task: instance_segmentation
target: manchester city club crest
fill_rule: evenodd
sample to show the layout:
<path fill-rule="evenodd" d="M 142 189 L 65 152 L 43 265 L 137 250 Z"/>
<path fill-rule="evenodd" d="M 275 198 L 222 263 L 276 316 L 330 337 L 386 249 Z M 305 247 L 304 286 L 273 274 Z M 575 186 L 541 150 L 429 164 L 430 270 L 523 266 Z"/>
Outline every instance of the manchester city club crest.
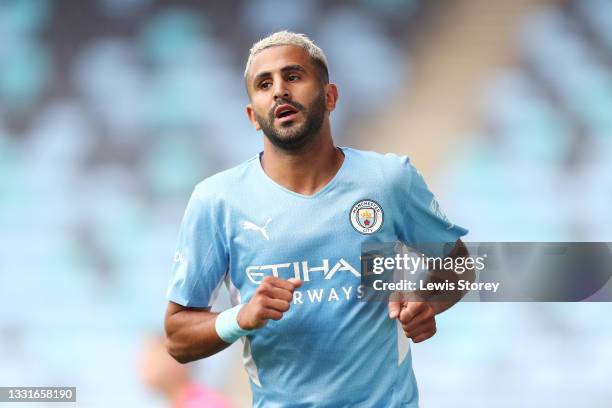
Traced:
<path fill-rule="evenodd" d="M 367 199 L 356 202 L 352 207 L 350 213 L 350 222 L 354 229 L 360 233 L 365 234 L 372 234 L 378 231 L 383 226 L 383 211 L 381 206 L 377 202 Z"/>

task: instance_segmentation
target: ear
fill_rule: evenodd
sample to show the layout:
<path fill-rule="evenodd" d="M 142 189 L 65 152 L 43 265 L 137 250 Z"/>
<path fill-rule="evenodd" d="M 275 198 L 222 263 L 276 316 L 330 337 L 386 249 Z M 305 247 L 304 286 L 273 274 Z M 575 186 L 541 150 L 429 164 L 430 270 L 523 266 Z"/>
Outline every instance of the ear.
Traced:
<path fill-rule="evenodd" d="M 260 131 L 261 127 L 255 116 L 253 108 L 251 104 L 246 105 L 246 112 L 249 120 L 253 125 L 256 131 Z"/>
<path fill-rule="evenodd" d="M 337 102 L 339 98 L 338 90 L 335 84 L 325 84 L 326 102 L 325 100 L 326 105 L 326 109 L 328 112 L 332 112 L 335 108 Z"/>

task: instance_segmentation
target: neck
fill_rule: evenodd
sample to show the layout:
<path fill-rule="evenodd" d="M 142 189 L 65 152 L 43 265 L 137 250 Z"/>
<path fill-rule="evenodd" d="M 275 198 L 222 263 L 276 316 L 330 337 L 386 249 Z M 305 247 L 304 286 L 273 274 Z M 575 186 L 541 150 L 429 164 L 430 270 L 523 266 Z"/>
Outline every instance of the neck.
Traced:
<path fill-rule="evenodd" d="M 264 152 L 261 160 L 262 166 L 267 175 L 277 183 L 290 190 L 303 195 L 313 195 L 333 179 L 343 162 L 343 154 L 333 145 L 329 123 L 324 123 L 319 133 L 310 144 L 295 152 L 288 152 L 274 146 L 268 139 L 264 137 Z"/>

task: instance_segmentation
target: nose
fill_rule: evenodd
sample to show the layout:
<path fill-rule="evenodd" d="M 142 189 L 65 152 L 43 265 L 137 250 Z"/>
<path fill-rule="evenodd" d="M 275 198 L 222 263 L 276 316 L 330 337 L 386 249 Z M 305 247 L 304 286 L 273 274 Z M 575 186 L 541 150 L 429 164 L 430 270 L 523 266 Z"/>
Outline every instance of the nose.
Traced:
<path fill-rule="evenodd" d="M 290 99 L 290 94 L 287 86 L 286 85 L 285 81 L 277 81 L 275 86 L 274 93 L 274 99 L 275 101 L 279 99 Z"/>

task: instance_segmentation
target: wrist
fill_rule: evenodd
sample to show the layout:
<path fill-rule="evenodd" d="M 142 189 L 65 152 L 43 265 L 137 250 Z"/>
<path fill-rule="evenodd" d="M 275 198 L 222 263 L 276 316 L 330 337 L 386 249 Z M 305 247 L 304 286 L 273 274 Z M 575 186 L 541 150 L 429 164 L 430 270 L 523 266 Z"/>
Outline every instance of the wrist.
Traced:
<path fill-rule="evenodd" d="M 238 322 L 238 315 L 243 306 L 242 304 L 241 304 L 224 311 L 217 315 L 215 322 L 215 329 L 219 337 L 226 343 L 231 344 L 240 338 L 250 333 L 252 330 L 243 329 Z"/>
<path fill-rule="evenodd" d="M 433 311 L 435 315 L 437 315 L 441 313 L 450 307 L 453 303 L 448 301 L 438 300 L 428 300 L 427 302 Z"/>
<path fill-rule="evenodd" d="M 240 329 L 245 330 L 253 330 L 253 328 L 249 328 L 247 324 L 245 323 L 244 312 L 243 307 L 241 307 L 236 317 L 237 323 Z"/>

